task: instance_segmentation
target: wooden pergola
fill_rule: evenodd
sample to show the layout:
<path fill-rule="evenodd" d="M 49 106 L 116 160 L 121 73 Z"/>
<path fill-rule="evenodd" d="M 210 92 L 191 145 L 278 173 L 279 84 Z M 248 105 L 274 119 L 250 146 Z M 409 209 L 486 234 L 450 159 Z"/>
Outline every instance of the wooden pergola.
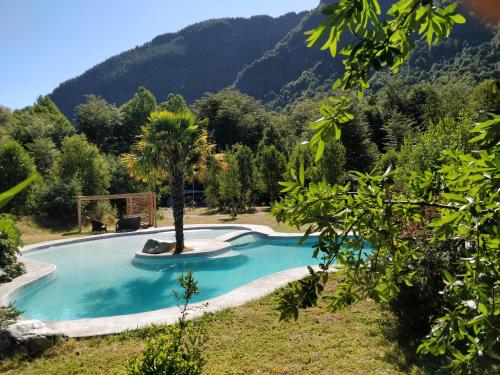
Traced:
<path fill-rule="evenodd" d="M 150 226 L 156 226 L 156 197 L 154 192 L 148 192 L 146 193 L 136 193 L 118 194 L 104 195 L 82 196 L 77 196 L 78 224 L 80 231 L 82 230 L 82 202 L 89 201 L 98 201 L 111 200 L 126 199 L 126 217 L 141 216 L 141 223 L 146 224 L 146 223 Z"/>

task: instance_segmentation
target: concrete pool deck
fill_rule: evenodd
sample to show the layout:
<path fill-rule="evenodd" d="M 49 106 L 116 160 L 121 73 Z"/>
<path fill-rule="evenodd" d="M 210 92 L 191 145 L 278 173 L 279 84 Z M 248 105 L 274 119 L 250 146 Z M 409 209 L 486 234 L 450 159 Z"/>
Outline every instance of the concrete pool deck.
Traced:
<path fill-rule="evenodd" d="M 53 329 L 61 331 L 71 337 L 85 337 L 112 334 L 143 327 L 154 324 L 174 324 L 180 316 L 180 310 L 177 306 L 157 310 L 125 315 L 62 321 L 43 321 L 47 326 Z M 226 308 L 238 306 L 267 295 L 293 281 L 301 279 L 308 275 L 307 267 L 299 267 L 275 273 L 253 281 L 215 298 L 189 305 L 189 318 L 200 316 L 207 312 L 215 312 Z M 8 283 L 0 284 L 0 304 L 6 305 L 11 301 L 10 297 L 24 288 L 29 288 L 45 280 L 49 281 L 56 270 L 55 265 L 22 257 L 22 254 L 59 245 L 89 241 L 97 239 L 158 233 L 172 231 L 174 227 L 164 227 L 141 230 L 135 232 L 106 234 L 74 238 L 67 240 L 59 240 L 30 245 L 22 248 L 20 259 L 26 266 L 26 273 Z M 274 238 L 300 237 L 301 233 L 281 233 L 275 232 L 269 227 L 258 225 L 235 225 L 214 224 L 210 225 L 186 225 L 184 230 L 215 229 L 225 228 L 234 230 L 215 239 L 222 242 L 235 240 L 244 236 L 251 235 Z M 207 250 L 197 254 L 186 253 L 185 256 L 201 256 L 211 253 Z M 213 248 L 213 252 L 217 252 L 217 248 Z M 183 257 L 182 254 L 175 257 Z M 316 265 L 314 269 L 320 269 Z"/>

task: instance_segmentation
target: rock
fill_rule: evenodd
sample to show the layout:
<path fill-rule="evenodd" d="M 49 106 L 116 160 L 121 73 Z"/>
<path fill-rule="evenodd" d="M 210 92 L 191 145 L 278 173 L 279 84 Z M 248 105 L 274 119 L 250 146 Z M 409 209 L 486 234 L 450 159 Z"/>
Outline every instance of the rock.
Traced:
<path fill-rule="evenodd" d="M 174 250 L 175 248 L 175 242 L 162 241 L 154 239 L 148 239 L 148 240 L 144 246 L 142 252 L 148 254 L 162 254 L 170 252 Z"/>
<path fill-rule="evenodd" d="M 51 329 L 42 322 L 38 320 L 26 319 L 28 320 L 20 320 L 10 325 L 0 332 L 0 352 L 9 354 L 18 353 L 34 356 L 39 355 L 59 341 L 68 337 L 62 332 Z"/>

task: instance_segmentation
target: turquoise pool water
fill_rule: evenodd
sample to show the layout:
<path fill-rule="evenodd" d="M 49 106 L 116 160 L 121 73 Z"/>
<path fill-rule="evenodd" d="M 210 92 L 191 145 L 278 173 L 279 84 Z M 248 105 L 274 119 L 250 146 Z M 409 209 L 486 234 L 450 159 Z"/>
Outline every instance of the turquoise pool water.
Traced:
<path fill-rule="evenodd" d="M 298 246 L 298 237 L 265 239 L 254 236 L 233 241 L 233 250 L 229 253 L 213 257 L 206 256 L 180 259 L 157 267 L 137 267 L 132 264 L 134 253 L 141 248 L 148 238 L 173 239 L 175 235 L 171 232 L 110 238 L 63 245 L 28 253 L 25 257 L 55 264 L 57 268 L 56 274 L 49 282 L 41 283 L 38 288 L 33 287 L 14 297 L 15 305 L 24 312 L 23 316 L 45 320 L 69 320 L 128 314 L 149 311 L 177 305 L 172 290 L 179 290 L 176 278 L 190 268 L 199 284 L 200 294 L 195 297 L 193 302 L 203 301 L 226 293 L 249 282 L 273 273 L 292 268 L 319 263 L 316 259 L 311 258 L 314 239 L 310 239 L 305 244 Z M 208 230 L 185 230 L 186 239 L 216 238 L 235 229 L 212 229 Z"/>

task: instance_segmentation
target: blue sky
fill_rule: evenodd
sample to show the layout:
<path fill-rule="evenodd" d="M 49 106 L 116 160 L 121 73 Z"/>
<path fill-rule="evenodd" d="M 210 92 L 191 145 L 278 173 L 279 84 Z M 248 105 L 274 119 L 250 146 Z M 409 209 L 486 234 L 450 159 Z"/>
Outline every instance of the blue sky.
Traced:
<path fill-rule="evenodd" d="M 0 0 L 0 104 L 15 109 L 32 104 L 38 95 L 48 94 L 60 83 L 78 75 L 94 65 L 115 54 L 142 44 L 163 33 L 176 31 L 190 24 L 211 18 L 232 17 L 245 17 L 261 14 L 276 16 L 292 11 L 299 11 L 314 8 L 320 0 L 141 0 Z"/>

